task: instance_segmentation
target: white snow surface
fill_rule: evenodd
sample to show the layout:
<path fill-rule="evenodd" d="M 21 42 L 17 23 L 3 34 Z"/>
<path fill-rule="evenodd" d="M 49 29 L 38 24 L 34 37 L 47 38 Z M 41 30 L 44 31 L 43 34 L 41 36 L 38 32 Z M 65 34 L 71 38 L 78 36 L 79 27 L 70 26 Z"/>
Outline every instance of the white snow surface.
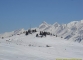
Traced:
<path fill-rule="evenodd" d="M 25 34 L 15 35 L 14 36 L 2 39 L 0 39 L 0 60 L 56 60 L 58 58 L 78 58 L 83 59 L 83 45 L 76 42 L 72 42 L 71 40 L 67 40 L 59 37 L 51 36 L 47 36 L 42 38 L 40 37 L 35 37 L 36 35 L 36 33 L 29 35 L 26 36 Z M 45 47 L 48 45 L 50 47 Z M 37 33 L 39 33 L 38 31 Z"/>

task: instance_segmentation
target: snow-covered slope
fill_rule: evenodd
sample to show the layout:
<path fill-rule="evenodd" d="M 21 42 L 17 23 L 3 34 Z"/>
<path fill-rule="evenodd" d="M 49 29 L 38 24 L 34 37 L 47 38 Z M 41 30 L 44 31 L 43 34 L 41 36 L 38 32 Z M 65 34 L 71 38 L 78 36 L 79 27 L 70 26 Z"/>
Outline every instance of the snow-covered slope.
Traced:
<path fill-rule="evenodd" d="M 38 28 L 33 28 L 36 29 L 38 31 L 46 31 L 56 35 L 59 37 L 63 37 L 64 39 L 71 40 L 75 42 L 79 42 L 82 43 L 83 39 L 83 20 L 79 21 L 73 21 L 67 24 L 61 24 L 57 23 L 57 22 L 52 25 L 53 24 L 49 24 L 44 21 L 43 23 L 42 21 L 42 25 L 41 23 Z M 3 38 L 7 37 L 5 38 L 10 37 L 14 35 L 21 34 L 25 31 L 27 30 L 21 29 L 18 30 L 14 30 L 16 31 L 9 32 L 2 34 L 0 34 L 0 38 L 5 37 Z M 31 29 L 33 29 L 32 27 Z"/>
<path fill-rule="evenodd" d="M 40 30 L 41 26 L 43 31 L 47 31 L 59 36 L 59 37 L 63 37 L 65 39 L 71 40 L 79 42 L 81 42 L 83 40 L 82 36 L 83 38 L 83 20 L 79 21 L 73 21 L 67 24 L 60 24 L 56 23 L 52 25 L 50 25 L 46 23 L 42 23 L 39 27 L 40 31 L 41 29 Z M 43 27 L 42 28 L 42 26 L 43 26 Z"/>
<path fill-rule="evenodd" d="M 38 32 L 31 34 L 26 36 L 25 34 L 18 35 L 14 35 L 14 36 L 2 39 L 0 39 L 0 60 L 56 60 L 58 58 L 72 58 L 83 59 L 83 45 L 75 42 L 69 41 L 59 37 L 53 36 L 49 36 L 41 38 L 42 37 L 35 37 L 37 33 L 40 33 Z"/>
<path fill-rule="evenodd" d="M 0 38 L 5 37 L 3 38 L 11 37 L 18 34 L 22 34 L 25 30 L 23 29 L 19 29 L 11 32 L 6 32 L 2 34 L 0 34 Z"/>
<path fill-rule="evenodd" d="M 36 33 L 30 34 L 26 36 L 25 34 L 25 30 L 26 31 L 28 30 L 21 29 L 10 32 L 4 33 L 5 34 L 0 34 L 0 60 L 56 60 L 58 58 L 72 58 L 83 59 L 83 20 L 79 21 L 73 21 L 67 24 L 63 24 L 55 23 L 52 25 L 45 22 L 45 20 L 41 25 L 40 24 L 38 28 L 30 28 L 32 29 L 36 29 L 37 31 Z M 37 36 L 35 35 L 40 33 L 40 31 L 46 31 L 51 33 L 57 35 L 57 38 L 56 36 L 48 35 L 45 37 L 35 37 Z M 82 44 L 77 43 L 79 42 Z"/>

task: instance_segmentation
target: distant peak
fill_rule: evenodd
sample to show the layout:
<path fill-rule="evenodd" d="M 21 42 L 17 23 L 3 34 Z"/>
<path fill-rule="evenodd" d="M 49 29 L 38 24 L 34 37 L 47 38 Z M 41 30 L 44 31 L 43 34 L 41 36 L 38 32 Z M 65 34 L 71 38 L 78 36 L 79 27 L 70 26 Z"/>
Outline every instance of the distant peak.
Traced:
<path fill-rule="evenodd" d="M 83 23 L 83 19 L 82 18 L 81 23 Z"/>
<path fill-rule="evenodd" d="M 46 22 L 44 21 L 40 24 L 43 25 L 50 25 Z"/>
<path fill-rule="evenodd" d="M 60 24 L 56 22 L 52 25 L 60 25 Z"/>
<path fill-rule="evenodd" d="M 41 23 L 46 24 L 48 23 L 44 21 Z"/>
<path fill-rule="evenodd" d="M 48 27 L 49 25 L 47 22 L 43 21 L 42 24 L 39 25 L 39 27 L 40 29 Z"/>
<path fill-rule="evenodd" d="M 71 22 L 67 24 L 69 25 L 74 25 L 78 23 L 80 21 L 71 21 Z"/>
<path fill-rule="evenodd" d="M 56 21 L 53 25 L 58 24 Z"/>

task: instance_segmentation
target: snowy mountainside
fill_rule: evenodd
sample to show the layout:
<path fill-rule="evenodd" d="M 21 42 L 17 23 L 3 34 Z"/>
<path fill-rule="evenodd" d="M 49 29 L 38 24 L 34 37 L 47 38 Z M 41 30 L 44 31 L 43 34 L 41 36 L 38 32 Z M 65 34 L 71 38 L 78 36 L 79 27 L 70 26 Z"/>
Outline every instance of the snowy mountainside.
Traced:
<path fill-rule="evenodd" d="M 77 42 L 82 42 L 83 40 L 83 20 L 79 21 L 73 21 L 67 24 L 60 24 L 56 22 L 57 23 L 52 24 L 48 24 L 48 23 L 44 21 L 45 22 L 41 22 L 43 23 L 38 26 L 40 27 L 34 28 L 30 28 L 32 29 L 36 29 L 38 31 L 46 31 L 56 35 L 59 37 L 61 37 L 65 39 L 70 40 Z M 3 38 L 7 37 L 5 38 L 10 37 L 14 35 L 21 34 L 26 31 L 28 31 L 23 29 L 19 29 L 11 32 L 9 32 L 2 34 L 0 34 L 0 38 L 5 37 Z"/>
<path fill-rule="evenodd" d="M 77 43 L 79 42 L 79 36 L 78 33 L 79 34 L 83 35 L 81 34 L 82 32 L 82 30 L 79 30 L 82 29 L 82 25 L 79 25 L 79 28 L 81 29 L 78 29 L 78 31 L 74 29 L 72 31 L 71 28 L 67 27 L 67 24 L 59 25 L 61 24 L 56 23 L 52 25 L 45 23 L 47 22 L 42 22 L 44 23 L 39 26 L 40 27 L 42 28 L 31 28 L 31 30 L 37 29 L 36 30 L 38 31 L 27 35 L 26 36 L 25 31 L 28 31 L 23 29 L 16 30 L 12 32 L 4 34 L 2 35 L 1 33 L 1 37 L 5 37 L 3 38 L 4 39 L 0 38 L 0 60 L 56 60 L 58 58 L 72 58 L 83 59 L 83 40 L 82 39 L 80 43 L 82 43 L 82 44 Z M 46 37 L 44 36 L 42 37 L 38 36 L 40 37 L 36 37 L 37 34 L 40 34 L 41 29 L 43 31 L 47 31 L 58 35 L 57 37 L 52 35 L 47 35 Z M 72 42 L 73 37 L 78 37 L 74 40 L 78 39 L 77 40 L 78 42 Z M 61 38 L 62 35 L 65 38 Z M 78 34 L 76 35 L 75 33 L 76 33 Z M 81 36 L 80 38 L 82 38 Z M 68 39 L 70 40 L 67 40 Z"/>
<path fill-rule="evenodd" d="M 19 29 L 11 32 L 5 32 L 7 33 L 0 34 L 0 38 L 5 37 L 3 38 L 11 37 L 18 34 L 22 34 L 25 30 L 23 29 Z"/>
<path fill-rule="evenodd" d="M 25 34 L 15 35 L 11 37 L 3 38 L 5 39 L 0 39 L 0 60 L 56 60 L 58 58 L 78 58 L 83 59 L 83 45 L 81 44 L 66 40 L 64 38 L 60 38 L 55 36 L 49 36 L 49 35 L 45 37 L 41 38 L 42 37 L 36 37 L 36 34 L 40 32 L 35 32 L 37 33 L 30 34 L 26 36 Z"/>
<path fill-rule="evenodd" d="M 41 22 L 43 23 L 39 25 L 39 30 L 44 31 L 44 30 L 48 30 L 51 26 L 51 25 L 47 23 L 44 21 L 45 22 Z"/>
<path fill-rule="evenodd" d="M 47 31 L 59 36 L 59 37 L 63 37 L 65 39 L 71 40 L 79 42 L 81 42 L 83 40 L 82 36 L 83 38 L 83 20 L 79 21 L 73 21 L 67 24 L 58 24 L 57 22 L 52 25 L 46 24 L 48 23 L 44 24 L 42 23 L 39 27 L 40 31 L 41 30 L 40 26 L 41 28 L 43 26 L 42 30 L 45 31 Z"/>

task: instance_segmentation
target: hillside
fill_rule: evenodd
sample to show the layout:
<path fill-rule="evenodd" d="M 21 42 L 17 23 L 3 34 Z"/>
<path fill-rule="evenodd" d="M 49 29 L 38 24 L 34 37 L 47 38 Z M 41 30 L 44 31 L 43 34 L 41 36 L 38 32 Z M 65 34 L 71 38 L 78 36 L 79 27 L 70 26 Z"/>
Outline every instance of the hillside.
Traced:
<path fill-rule="evenodd" d="M 26 36 L 25 34 L 15 35 L 11 37 L 3 38 L 5 39 L 0 39 L 0 60 L 56 60 L 56 58 L 78 58 L 83 59 L 83 51 L 82 53 L 83 49 L 83 45 L 78 43 L 66 40 L 63 38 L 58 37 L 54 36 L 49 36 L 49 35 L 45 37 L 35 37 L 37 33 L 39 33 L 40 32 L 36 32 L 36 33 L 30 34 Z"/>

